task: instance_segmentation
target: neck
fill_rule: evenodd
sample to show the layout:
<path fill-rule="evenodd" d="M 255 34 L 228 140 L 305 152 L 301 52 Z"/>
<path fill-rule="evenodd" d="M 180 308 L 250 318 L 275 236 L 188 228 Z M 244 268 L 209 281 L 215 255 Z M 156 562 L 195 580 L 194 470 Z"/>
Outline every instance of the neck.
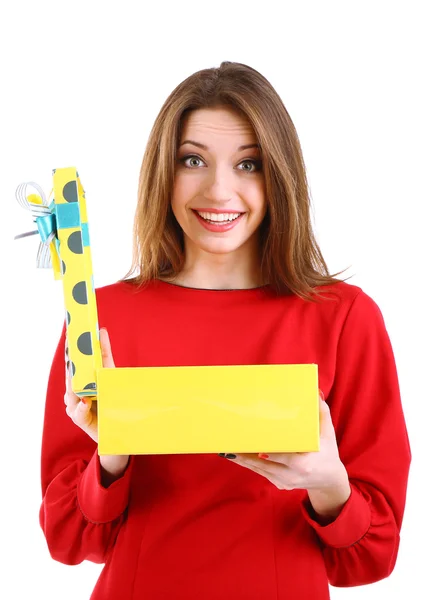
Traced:
<path fill-rule="evenodd" d="M 211 289 L 250 289 L 263 286 L 264 284 L 260 279 L 245 277 L 243 273 L 227 274 L 214 273 L 209 274 L 204 272 L 198 275 L 197 271 L 189 272 L 182 271 L 176 276 L 164 280 L 175 284 L 190 288 Z"/>
<path fill-rule="evenodd" d="M 175 276 L 164 280 L 187 287 L 217 290 L 235 289 L 233 290 L 257 288 L 269 283 L 263 280 L 261 270 L 259 240 L 256 233 L 241 246 L 228 252 L 214 252 L 205 250 L 184 235 L 185 257 L 184 268 Z"/>
<path fill-rule="evenodd" d="M 247 289 L 259 287 L 264 285 L 268 282 L 263 281 L 259 261 L 259 252 L 258 247 L 253 247 L 250 252 L 247 247 L 244 253 L 241 248 L 234 252 L 216 254 L 209 252 L 192 251 L 192 247 L 187 247 L 184 267 L 181 272 L 168 280 L 181 286 L 208 289 Z"/>

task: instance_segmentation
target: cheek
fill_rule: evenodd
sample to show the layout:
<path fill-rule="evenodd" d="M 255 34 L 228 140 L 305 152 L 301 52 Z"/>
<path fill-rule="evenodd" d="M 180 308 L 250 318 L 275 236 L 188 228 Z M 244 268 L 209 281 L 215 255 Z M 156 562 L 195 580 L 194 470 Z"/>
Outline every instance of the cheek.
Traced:
<path fill-rule="evenodd" d="M 171 203 L 173 212 L 182 212 L 186 206 L 197 193 L 197 186 L 195 178 L 188 178 L 178 175 L 175 179 L 173 189 Z"/>
<path fill-rule="evenodd" d="M 185 201 L 184 189 L 185 189 L 180 178 L 176 178 L 174 184 L 172 192 L 171 201 L 171 206 L 172 210 L 175 214 L 180 211 L 182 205 Z"/>
<path fill-rule="evenodd" d="M 182 230 L 186 231 L 187 229 L 190 217 L 189 214 L 189 206 L 191 206 L 191 201 L 196 194 L 194 187 L 194 182 L 190 182 L 187 178 L 178 176 L 175 180 L 172 192 L 171 203 L 171 210 L 175 217 L 175 218 Z"/>
<path fill-rule="evenodd" d="M 253 182 L 252 185 L 248 186 L 245 192 L 245 197 L 249 206 L 251 211 L 257 214 L 261 213 L 265 215 L 267 208 L 266 196 L 265 191 L 265 185 L 263 181 Z"/>

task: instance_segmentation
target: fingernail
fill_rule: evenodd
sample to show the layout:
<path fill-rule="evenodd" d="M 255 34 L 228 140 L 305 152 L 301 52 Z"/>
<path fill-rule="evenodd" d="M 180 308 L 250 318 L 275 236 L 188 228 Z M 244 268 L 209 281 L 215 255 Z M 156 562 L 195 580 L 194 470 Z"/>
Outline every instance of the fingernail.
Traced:
<path fill-rule="evenodd" d="M 85 406 L 87 403 L 87 402 L 86 398 L 82 397 L 80 400 Z"/>
<path fill-rule="evenodd" d="M 322 390 L 319 389 L 319 394 L 321 398 L 323 401 L 325 400 L 324 395 L 322 391 Z"/>
<path fill-rule="evenodd" d="M 260 453 L 259 455 L 258 453 L 259 458 L 265 459 L 269 459 L 269 455 L 267 454 Z"/>

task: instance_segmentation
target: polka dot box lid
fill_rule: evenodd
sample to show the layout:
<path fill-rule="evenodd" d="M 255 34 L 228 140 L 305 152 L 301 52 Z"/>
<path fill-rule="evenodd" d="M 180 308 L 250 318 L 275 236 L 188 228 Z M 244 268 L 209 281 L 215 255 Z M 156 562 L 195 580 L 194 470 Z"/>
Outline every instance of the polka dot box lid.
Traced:
<path fill-rule="evenodd" d="M 39 186 L 33 182 L 22 184 L 18 187 L 16 195 L 19 203 L 31 212 L 41 238 L 37 259 L 37 267 L 53 267 L 55 279 L 62 279 L 65 305 L 69 364 L 72 374 L 72 389 L 79 396 L 97 395 L 96 372 L 102 365 L 99 338 L 98 318 L 93 276 L 85 193 L 75 167 L 53 169 L 53 188 L 48 202 Z M 35 188 L 40 194 L 26 194 L 27 185 Z M 30 232 L 15 237 L 23 237 L 38 232 Z"/>

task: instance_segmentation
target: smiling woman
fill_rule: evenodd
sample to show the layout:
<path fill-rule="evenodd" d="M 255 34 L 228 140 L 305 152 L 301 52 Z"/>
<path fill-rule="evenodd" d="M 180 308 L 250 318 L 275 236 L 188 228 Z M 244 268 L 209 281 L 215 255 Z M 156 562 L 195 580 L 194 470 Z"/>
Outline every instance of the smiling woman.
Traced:
<path fill-rule="evenodd" d="M 278 453 L 239 454 L 232 448 L 221 448 L 221 455 L 99 456 L 96 404 L 74 395 L 64 376 L 65 326 L 54 358 L 47 393 L 42 454 L 42 503 L 40 519 L 52 558 L 70 565 L 87 560 L 105 564 L 91 600 L 166 600 L 328 600 L 329 584 L 346 587 L 372 583 L 390 575 L 396 562 L 411 456 L 391 344 L 378 306 L 363 290 L 331 276 L 312 232 L 306 172 L 297 133 L 280 97 L 265 78 L 247 65 L 227 62 L 191 75 L 169 95 L 154 124 L 142 163 L 135 220 L 133 265 L 124 280 L 96 290 L 100 326 L 100 337 L 104 368 L 210 365 L 317 364 L 319 376 L 320 447 L 318 452 Z M 268 413 L 268 402 L 262 397 L 260 403 Z"/>
<path fill-rule="evenodd" d="M 268 283 L 279 293 L 293 293 L 306 299 L 318 296 L 317 286 L 335 283 L 337 279 L 330 275 L 313 233 L 310 217 L 310 201 L 304 162 L 297 133 L 283 102 L 269 82 L 255 70 L 245 65 L 224 62 L 219 69 L 208 69 L 194 74 L 178 85 L 163 105 L 152 129 L 141 167 L 138 205 L 135 220 L 135 240 L 133 265 L 127 276 L 135 275 L 133 282 L 140 284 L 155 279 L 210 288 L 247 287 Z M 216 225 L 204 220 L 200 212 L 224 214 L 228 211 L 243 213 L 232 226 Z M 234 274 L 231 282 L 228 274 L 231 270 Z"/>

